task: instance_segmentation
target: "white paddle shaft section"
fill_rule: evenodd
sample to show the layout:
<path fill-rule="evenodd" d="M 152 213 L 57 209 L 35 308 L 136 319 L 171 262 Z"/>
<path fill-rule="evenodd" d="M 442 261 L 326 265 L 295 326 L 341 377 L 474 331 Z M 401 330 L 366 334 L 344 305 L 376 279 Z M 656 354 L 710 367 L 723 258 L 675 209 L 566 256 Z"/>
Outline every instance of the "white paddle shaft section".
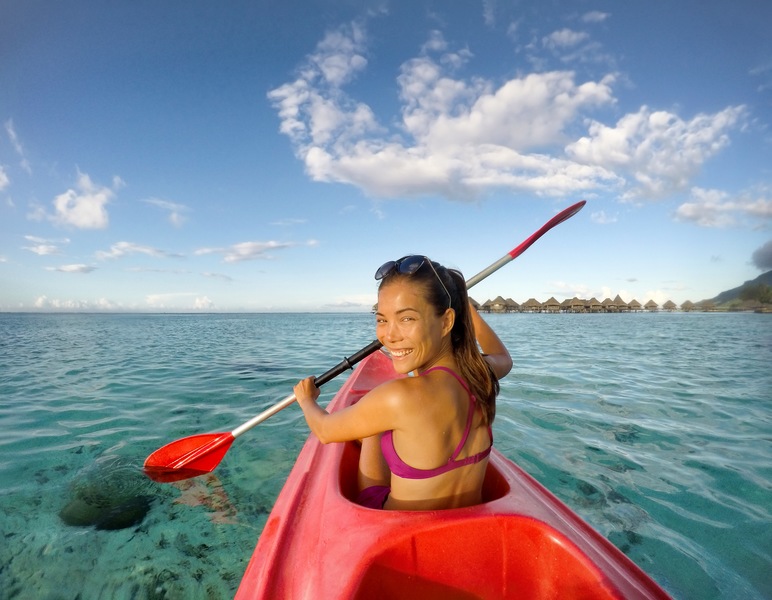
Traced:
<path fill-rule="evenodd" d="M 509 253 L 476 275 L 469 279 L 466 283 L 468 289 L 475 285 L 502 267 L 510 262 L 513 258 Z"/>
<path fill-rule="evenodd" d="M 274 415 L 290 405 L 296 401 L 295 395 L 291 394 L 282 400 L 274 404 L 262 412 L 233 430 L 231 433 L 234 439 L 238 437 L 250 429 Z"/>

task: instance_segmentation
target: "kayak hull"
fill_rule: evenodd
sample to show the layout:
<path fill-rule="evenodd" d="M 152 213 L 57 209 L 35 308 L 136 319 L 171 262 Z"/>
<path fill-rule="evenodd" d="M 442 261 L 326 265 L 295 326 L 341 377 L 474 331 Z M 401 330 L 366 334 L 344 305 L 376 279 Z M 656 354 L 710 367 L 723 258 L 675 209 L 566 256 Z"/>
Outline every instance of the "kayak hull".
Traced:
<path fill-rule="evenodd" d="M 356 443 L 322 445 L 314 436 L 309 436 L 267 521 L 238 590 L 236 599 L 298 599 L 389 598 L 412 599 L 529 598 L 647 599 L 670 598 L 651 578 L 538 482 L 494 448 L 490 458 L 483 490 L 484 503 L 472 507 L 435 511 L 385 511 L 368 509 L 355 504 L 359 450 Z M 387 356 L 376 352 L 360 364 L 332 401 L 327 410 L 336 410 L 355 402 L 376 385 L 397 377 Z"/>

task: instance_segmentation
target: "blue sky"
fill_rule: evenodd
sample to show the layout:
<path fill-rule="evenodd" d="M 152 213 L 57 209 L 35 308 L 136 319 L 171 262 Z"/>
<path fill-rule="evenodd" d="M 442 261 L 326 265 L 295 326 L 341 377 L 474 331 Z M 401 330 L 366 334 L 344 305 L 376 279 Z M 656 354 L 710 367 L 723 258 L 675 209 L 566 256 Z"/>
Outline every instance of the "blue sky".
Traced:
<path fill-rule="evenodd" d="M 133 2 L 4 0 L 0 14 L 0 310 L 235 311 L 369 310 L 376 298 L 374 271 L 384 261 L 417 252 L 473 275 L 513 248 L 561 209 L 586 198 L 585 208 L 470 292 L 480 302 L 500 295 L 517 300 L 588 297 L 684 302 L 710 298 L 772 268 L 772 78 L 771 3 L 762 0 L 643 2 L 519 0 L 350 2 L 334 0 Z"/>

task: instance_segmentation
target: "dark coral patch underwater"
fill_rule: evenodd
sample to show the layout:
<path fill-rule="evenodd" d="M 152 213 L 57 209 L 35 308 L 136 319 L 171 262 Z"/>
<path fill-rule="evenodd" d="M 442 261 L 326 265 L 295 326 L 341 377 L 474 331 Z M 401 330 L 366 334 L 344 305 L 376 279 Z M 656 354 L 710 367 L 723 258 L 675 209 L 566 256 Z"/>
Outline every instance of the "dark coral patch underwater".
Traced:
<path fill-rule="evenodd" d="M 63 522 L 70 526 L 91 527 L 100 530 L 118 530 L 136 526 L 142 522 L 151 508 L 153 497 L 150 493 L 152 486 L 140 467 L 121 457 L 109 456 L 98 459 L 95 464 L 79 474 L 70 487 L 70 496 L 67 503 L 58 514 Z"/>

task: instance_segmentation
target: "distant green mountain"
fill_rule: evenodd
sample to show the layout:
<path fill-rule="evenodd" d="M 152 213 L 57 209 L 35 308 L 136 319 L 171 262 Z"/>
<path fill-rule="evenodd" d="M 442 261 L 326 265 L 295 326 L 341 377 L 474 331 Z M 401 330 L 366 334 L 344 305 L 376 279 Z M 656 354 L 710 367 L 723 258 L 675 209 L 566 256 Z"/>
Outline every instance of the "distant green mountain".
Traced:
<path fill-rule="evenodd" d="M 756 286 L 762 284 L 772 287 L 772 271 L 768 271 L 753 280 L 747 281 L 742 285 L 736 288 L 722 292 L 712 299 L 712 302 L 718 305 L 724 304 L 739 299 L 741 291 L 745 288 L 751 286 Z"/>

